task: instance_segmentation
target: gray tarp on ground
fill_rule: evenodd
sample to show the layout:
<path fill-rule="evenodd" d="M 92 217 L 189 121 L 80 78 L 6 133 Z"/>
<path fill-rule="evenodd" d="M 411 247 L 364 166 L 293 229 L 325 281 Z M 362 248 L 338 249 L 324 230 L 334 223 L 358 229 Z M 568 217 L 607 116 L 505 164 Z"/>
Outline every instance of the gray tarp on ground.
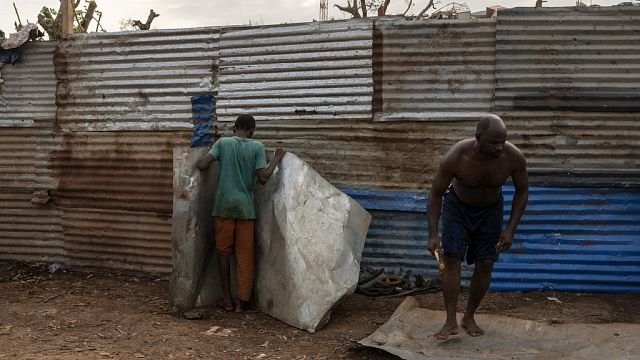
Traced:
<path fill-rule="evenodd" d="M 539 322 L 494 315 L 477 315 L 477 323 L 485 329 L 485 335 L 473 338 L 463 332 L 444 341 L 433 339 L 432 334 L 439 330 L 445 320 L 444 311 L 437 312 L 419 308 L 416 300 L 409 296 L 397 309 L 388 321 L 368 337 L 360 341 L 360 344 L 381 349 L 407 360 L 432 359 L 611 359 L 625 359 L 636 358 L 640 352 L 640 326 L 633 324 L 569 324 L 551 325 Z"/>
<path fill-rule="evenodd" d="M 259 309 L 293 326 L 314 332 L 328 321 L 332 307 L 345 296 L 353 293 L 357 285 L 361 256 L 371 217 L 359 204 L 330 184 L 306 163 L 293 154 L 288 153 L 266 186 L 257 188 L 256 197 L 258 218 L 256 226 L 257 241 L 256 246 L 256 298 Z"/>
<path fill-rule="evenodd" d="M 266 186 L 256 185 L 256 208 L 259 219 L 256 224 L 256 267 L 255 296 L 260 310 L 290 325 L 313 332 L 325 324 L 333 307 L 345 296 L 353 293 L 358 282 L 359 264 L 371 216 L 357 203 L 325 180 L 307 164 L 292 154 L 287 154 Z M 185 148 L 174 149 L 174 204 L 172 224 L 172 243 L 173 269 L 170 287 L 170 303 L 177 310 L 188 310 L 194 307 L 212 304 L 221 296 L 213 244 L 211 213 L 214 195 L 216 167 L 203 174 L 193 169 L 198 159 L 206 153 L 206 149 Z"/>

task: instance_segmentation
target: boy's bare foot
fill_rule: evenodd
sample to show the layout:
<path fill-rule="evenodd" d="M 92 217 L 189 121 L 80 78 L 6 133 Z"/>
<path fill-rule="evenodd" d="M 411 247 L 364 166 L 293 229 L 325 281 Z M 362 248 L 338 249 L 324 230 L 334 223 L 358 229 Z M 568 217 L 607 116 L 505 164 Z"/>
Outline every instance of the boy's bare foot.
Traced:
<path fill-rule="evenodd" d="M 445 324 L 441 329 L 441 330 L 433 334 L 434 337 L 438 340 L 444 340 L 448 339 L 450 335 L 457 335 L 458 333 L 458 327 L 457 323 L 445 323 Z"/>
<path fill-rule="evenodd" d="M 229 312 L 234 311 L 234 305 L 232 301 L 227 302 L 223 300 L 217 303 L 217 306 Z"/>
<path fill-rule="evenodd" d="M 476 337 L 480 336 L 484 334 L 484 330 L 477 325 L 474 319 L 475 318 L 463 318 L 461 322 L 461 327 L 466 330 L 466 331 L 469 336 Z"/>
<path fill-rule="evenodd" d="M 246 312 L 249 308 L 248 302 L 238 300 L 236 304 L 235 311 L 237 313 L 241 313 Z"/>

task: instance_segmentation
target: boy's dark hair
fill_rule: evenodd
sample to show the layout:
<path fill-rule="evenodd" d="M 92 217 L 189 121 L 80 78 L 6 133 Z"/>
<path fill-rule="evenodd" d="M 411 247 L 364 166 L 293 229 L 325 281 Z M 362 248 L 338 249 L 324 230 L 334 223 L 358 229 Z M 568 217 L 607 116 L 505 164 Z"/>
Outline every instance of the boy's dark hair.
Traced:
<path fill-rule="evenodd" d="M 243 114 L 239 116 L 238 116 L 235 122 L 235 128 L 237 129 L 246 130 L 250 130 L 254 129 L 256 125 L 255 123 L 255 119 L 251 115 L 247 114 Z"/>

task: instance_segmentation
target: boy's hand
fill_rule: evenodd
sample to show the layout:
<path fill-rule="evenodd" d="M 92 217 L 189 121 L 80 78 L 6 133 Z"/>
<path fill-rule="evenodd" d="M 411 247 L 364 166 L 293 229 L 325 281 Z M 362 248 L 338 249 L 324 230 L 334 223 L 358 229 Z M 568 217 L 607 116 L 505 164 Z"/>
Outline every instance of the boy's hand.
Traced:
<path fill-rule="evenodd" d="M 285 156 L 286 152 L 285 150 L 281 148 L 277 148 L 275 152 L 274 159 L 275 160 L 279 163 L 283 158 Z"/>

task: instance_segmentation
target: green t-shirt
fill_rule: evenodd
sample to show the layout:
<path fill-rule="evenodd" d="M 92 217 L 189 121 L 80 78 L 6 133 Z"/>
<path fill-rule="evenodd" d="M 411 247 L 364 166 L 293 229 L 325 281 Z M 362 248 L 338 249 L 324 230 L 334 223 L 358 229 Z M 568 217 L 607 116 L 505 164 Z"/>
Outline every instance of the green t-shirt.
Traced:
<path fill-rule="evenodd" d="M 209 154 L 219 161 L 216 197 L 212 215 L 216 216 L 246 220 L 255 219 L 254 188 L 256 170 L 267 167 L 264 145 L 258 141 L 234 136 L 219 139 L 212 147 Z"/>

